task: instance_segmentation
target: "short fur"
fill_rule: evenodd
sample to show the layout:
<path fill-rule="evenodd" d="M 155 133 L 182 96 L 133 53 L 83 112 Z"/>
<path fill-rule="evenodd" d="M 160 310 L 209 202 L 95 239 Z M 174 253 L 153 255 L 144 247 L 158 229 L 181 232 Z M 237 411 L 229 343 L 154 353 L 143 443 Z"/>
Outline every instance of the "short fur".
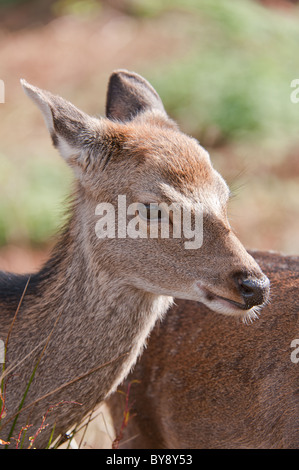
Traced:
<path fill-rule="evenodd" d="M 90 117 L 65 100 L 22 81 L 25 92 L 37 105 L 41 111 L 54 144 L 65 160 L 73 169 L 76 177 L 69 219 L 51 257 L 41 271 L 32 275 L 23 301 L 10 335 L 6 360 L 6 416 L 1 423 L 1 439 L 7 439 L 9 430 L 35 365 L 46 345 L 14 431 L 14 437 L 26 423 L 32 424 L 31 435 L 41 423 L 42 417 L 51 406 L 61 402 L 80 402 L 82 406 L 72 403 L 62 404 L 47 414 L 48 427 L 41 432 L 34 445 L 41 448 L 47 443 L 52 427 L 56 424 L 54 437 L 66 431 L 113 391 L 131 369 L 157 319 L 162 317 L 175 297 L 204 301 L 212 308 L 222 312 L 245 316 L 251 312 L 244 303 L 243 309 L 234 307 L 232 302 L 244 302 L 234 277 L 238 272 L 251 279 L 265 282 L 261 303 L 267 300 L 269 289 L 268 280 L 232 232 L 226 217 L 228 190 L 226 183 L 212 167 L 208 154 L 196 141 L 180 132 L 174 122 L 169 119 L 156 92 L 146 80 L 134 73 L 121 70 L 113 73 L 108 86 L 106 119 Z M 195 210 L 199 199 L 204 206 L 204 244 L 200 250 L 184 250 L 183 239 L 98 239 L 95 234 L 95 207 L 101 202 L 117 203 L 118 195 L 126 195 L 128 204 L 135 202 L 152 203 L 180 199 Z M 1 339 L 5 340 L 28 276 L 0 274 L 0 313 Z M 225 309 L 218 296 L 230 299 Z M 65 387 L 63 385 L 81 376 L 86 377 Z"/>
<path fill-rule="evenodd" d="M 212 313 L 204 305 L 190 301 L 178 300 L 162 323 L 158 323 L 151 334 L 147 347 L 127 381 L 138 380 L 131 385 L 129 399 L 131 418 L 118 447 L 129 449 L 204 449 L 299 449 L 299 415 L 298 364 L 291 362 L 291 342 L 299 336 L 299 257 L 285 256 L 268 252 L 252 252 L 255 258 L 271 280 L 271 304 L 265 307 L 259 320 L 248 326 L 242 323 L 236 324 L 229 318 Z M 123 394 L 115 393 L 108 402 L 113 416 L 116 432 L 120 430 L 125 406 Z M 126 393 L 128 384 L 124 384 L 121 388 Z"/>

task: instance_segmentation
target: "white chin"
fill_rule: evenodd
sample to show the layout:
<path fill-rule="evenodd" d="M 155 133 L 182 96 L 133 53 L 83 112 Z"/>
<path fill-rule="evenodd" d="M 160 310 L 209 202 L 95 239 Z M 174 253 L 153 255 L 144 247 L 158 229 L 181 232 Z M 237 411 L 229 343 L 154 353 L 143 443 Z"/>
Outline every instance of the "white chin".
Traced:
<path fill-rule="evenodd" d="M 206 300 L 202 301 L 206 306 L 217 313 L 220 313 L 225 315 L 234 316 L 241 319 L 245 324 L 251 323 L 259 317 L 259 313 L 261 309 L 261 307 L 256 306 L 248 310 L 241 309 L 227 301 L 223 299 L 216 299 L 208 301 Z"/>
<path fill-rule="evenodd" d="M 213 311 L 226 315 L 235 316 L 233 317 L 239 318 L 245 323 L 251 323 L 257 319 L 262 306 L 255 306 L 250 309 L 246 310 L 239 307 L 232 302 L 228 300 L 218 297 L 210 292 L 206 288 L 200 287 L 197 283 L 197 291 L 200 295 L 198 300 L 201 302 Z M 207 293 L 212 294 L 213 298 L 211 299 L 207 298 Z"/>

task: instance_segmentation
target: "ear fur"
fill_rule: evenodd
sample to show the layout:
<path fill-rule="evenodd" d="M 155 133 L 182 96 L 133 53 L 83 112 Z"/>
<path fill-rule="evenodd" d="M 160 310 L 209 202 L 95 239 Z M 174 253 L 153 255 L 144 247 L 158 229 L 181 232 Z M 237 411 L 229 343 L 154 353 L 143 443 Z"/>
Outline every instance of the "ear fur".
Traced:
<path fill-rule="evenodd" d="M 64 99 L 32 85 L 22 79 L 21 83 L 25 92 L 33 101 L 41 111 L 50 134 L 54 145 L 59 151 L 63 157 L 71 166 L 84 165 L 84 161 L 87 157 L 88 150 L 88 146 L 100 135 L 101 121 L 89 116 Z"/>
<path fill-rule="evenodd" d="M 141 113 L 150 112 L 151 118 L 156 124 L 171 127 L 176 127 L 174 123 L 169 119 L 165 111 L 160 97 L 151 85 L 142 77 L 136 73 L 125 70 L 117 70 L 111 74 L 108 86 L 106 109 L 107 119 L 97 119 L 86 114 L 64 99 L 30 84 L 22 78 L 21 83 L 26 94 L 39 108 L 43 116 L 54 145 L 70 166 L 74 167 L 76 176 L 82 177 L 86 168 L 98 158 L 106 162 L 103 166 L 104 168 L 110 158 L 111 149 L 107 148 L 107 129 L 114 124 L 110 120 L 125 123 L 131 121 Z"/>
<path fill-rule="evenodd" d="M 142 77 L 136 73 L 125 70 L 117 70 L 112 73 L 108 85 L 106 108 L 106 115 L 109 119 L 123 122 L 130 121 L 136 117 L 140 113 L 147 111 L 157 111 L 165 117 L 167 117 L 163 104 L 158 94 L 152 86 Z"/>

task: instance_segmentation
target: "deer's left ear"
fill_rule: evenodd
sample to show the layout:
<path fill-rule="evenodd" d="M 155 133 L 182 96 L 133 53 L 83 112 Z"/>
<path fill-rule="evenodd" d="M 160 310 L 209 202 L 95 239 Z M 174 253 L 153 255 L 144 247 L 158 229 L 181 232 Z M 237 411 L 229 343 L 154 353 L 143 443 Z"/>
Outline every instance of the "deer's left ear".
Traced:
<path fill-rule="evenodd" d="M 136 73 L 125 70 L 115 70 L 109 78 L 106 106 L 106 115 L 109 119 L 116 120 L 123 122 L 130 121 L 136 117 L 140 113 L 147 111 L 158 111 L 164 118 L 168 118 L 160 97 L 154 88 L 150 84 L 148 81 Z"/>
<path fill-rule="evenodd" d="M 22 79 L 21 83 L 25 92 L 36 104 L 41 111 L 50 134 L 54 145 L 70 166 L 84 169 L 89 162 L 90 158 L 90 149 L 91 145 L 95 145 L 101 134 L 101 120 L 93 118 L 78 109 L 73 105 L 59 96 L 56 96 L 47 91 L 38 88 L 28 83 Z"/>

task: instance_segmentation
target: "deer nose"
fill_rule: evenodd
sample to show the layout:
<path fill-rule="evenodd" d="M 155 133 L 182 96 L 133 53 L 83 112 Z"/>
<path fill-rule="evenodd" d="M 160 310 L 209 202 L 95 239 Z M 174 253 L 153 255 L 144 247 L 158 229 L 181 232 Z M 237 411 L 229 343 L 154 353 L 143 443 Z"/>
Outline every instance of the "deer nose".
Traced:
<path fill-rule="evenodd" d="M 261 305 L 268 300 L 269 294 L 270 282 L 268 278 L 264 275 L 261 279 L 249 277 L 244 275 L 235 275 L 235 281 L 237 285 L 239 291 L 244 300 L 246 309 Z"/>

